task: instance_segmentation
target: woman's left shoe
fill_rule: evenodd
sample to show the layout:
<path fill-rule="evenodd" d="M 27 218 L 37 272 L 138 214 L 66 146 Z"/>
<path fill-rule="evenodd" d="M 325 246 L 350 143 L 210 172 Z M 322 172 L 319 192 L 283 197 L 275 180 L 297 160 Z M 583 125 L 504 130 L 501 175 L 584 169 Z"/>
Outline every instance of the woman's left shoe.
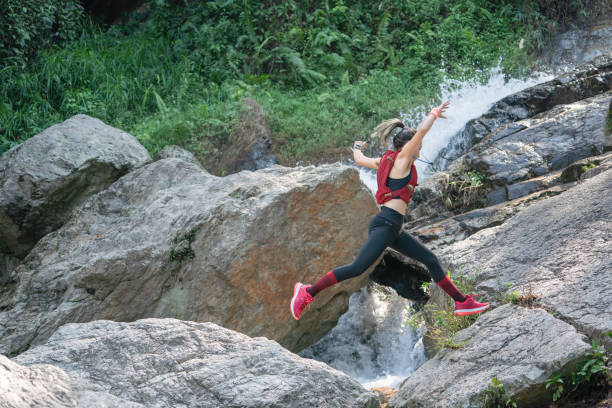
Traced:
<path fill-rule="evenodd" d="M 454 315 L 457 316 L 468 315 L 480 313 L 489 308 L 489 303 L 481 303 L 474 300 L 473 297 L 479 296 L 481 295 L 476 295 L 468 294 L 465 301 L 461 302 L 455 301 L 455 308 Z"/>

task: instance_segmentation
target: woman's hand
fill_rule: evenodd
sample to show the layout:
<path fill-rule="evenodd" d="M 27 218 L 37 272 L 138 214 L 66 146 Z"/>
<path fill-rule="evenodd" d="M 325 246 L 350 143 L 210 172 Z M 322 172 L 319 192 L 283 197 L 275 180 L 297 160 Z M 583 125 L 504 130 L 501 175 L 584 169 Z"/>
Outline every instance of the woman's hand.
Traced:
<path fill-rule="evenodd" d="M 355 141 L 352 148 L 353 150 L 357 149 L 358 150 L 362 150 L 367 143 L 366 141 Z"/>
<path fill-rule="evenodd" d="M 447 117 L 442 114 L 447 110 L 450 103 L 450 101 L 447 101 L 443 103 L 437 108 L 440 110 L 440 114 L 439 117 L 441 118 L 445 118 Z"/>

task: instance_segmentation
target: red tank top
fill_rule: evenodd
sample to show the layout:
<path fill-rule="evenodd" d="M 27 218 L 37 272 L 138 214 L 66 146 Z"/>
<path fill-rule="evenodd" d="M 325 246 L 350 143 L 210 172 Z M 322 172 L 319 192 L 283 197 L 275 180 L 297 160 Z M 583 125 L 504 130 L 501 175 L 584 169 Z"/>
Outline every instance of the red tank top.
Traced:
<path fill-rule="evenodd" d="M 408 203 L 417 184 L 417 171 L 414 162 L 411 167 L 411 172 L 412 176 L 407 185 L 400 189 L 392 191 L 386 184 L 388 177 L 396 158 L 400 151 L 388 150 L 382 157 L 377 172 L 377 179 L 378 189 L 376 193 L 376 199 L 378 204 L 382 204 L 390 200 L 395 197 L 398 197 Z"/>

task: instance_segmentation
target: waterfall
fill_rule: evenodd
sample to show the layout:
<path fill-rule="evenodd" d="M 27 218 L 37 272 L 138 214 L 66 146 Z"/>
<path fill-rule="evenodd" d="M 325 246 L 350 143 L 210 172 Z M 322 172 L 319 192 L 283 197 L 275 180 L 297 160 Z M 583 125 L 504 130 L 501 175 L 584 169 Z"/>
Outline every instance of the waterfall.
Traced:
<path fill-rule="evenodd" d="M 379 386 L 398 387 L 400 382 L 426 361 L 422 344 L 423 327 L 417 329 L 405 324 L 411 302 L 398 296 L 394 291 L 371 283 L 350 297 L 348 311 L 340 318 L 336 327 L 317 343 L 302 351 L 300 355 L 322 361 L 348 374 L 368 388 Z M 553 78 L 551 74 L 538 73 L 526 79 L 512 79 L 505 81 L 501 68 L 493 68 L 487 82 L 483 84 L 476 81 L 461 82 L 449 79 L 440 86 L 441 101 L 450 100 L 451 104 L 446 114 L 447 118 L 438 120 L 424 139 L 420 158 L 427 161 L 433 161 L 440 150 L 449 144 L 452 137 L 460 132 L 468 121 L 482 115 L 499 99 Z M 431 108 L 423 106 L 401 114 L 403 122 L 416 128 Z M 374 195 L 376 189 L 376 174 L 373 170 L 360 168 L 360 178 Z M 418 161 L 416 165 L 421 179 L 433 174 L 428 164 Z"/>
<path fill-rule="evenodd" d="M 501 68 L 497 67 L 491 70 L 488 81 L 483 84 L 476 81 L 467 81 L 447 80 L 440 85 L 440 101 L 450 100 L 451 104 L 446 113 L 447 119 L 438 119 L 423 140 L 423 144 L 419 158 L 432 163 L 439 151 L 448 145 L 452 138 L 460 132 L 469 120 L 479 117 L 488 111 L 495 102 L 507 96 L 527 88 L 554 78 L 554 75 L 546 73 L 537 73 L 526 79 L 513 79 L 505 80 Z M 401 113 L 401 118 L 404 123 L 416 128 L 431 108 L 422 106 L 410 111 Z M 360 176 L 363 181 L 374 194 L 376 190 L 376 174 L 374 170 L 359 168 Z M 415 161 L 420 180 L 429 176 L 433 173 L 430 165 L 422 161 Z"/>

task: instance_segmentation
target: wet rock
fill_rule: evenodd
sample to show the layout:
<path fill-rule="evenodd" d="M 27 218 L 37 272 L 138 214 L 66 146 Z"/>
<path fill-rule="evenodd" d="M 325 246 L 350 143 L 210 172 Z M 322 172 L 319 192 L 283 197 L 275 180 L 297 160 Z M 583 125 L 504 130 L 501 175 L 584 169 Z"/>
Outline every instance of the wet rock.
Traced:
<path fill-rule="evenodd" d="M 612 341 L 607 335 L 612 329 L 612 276 L 609 272 L 612 268 L 612 259 L 610 247 L 612 240 L 612 196 L 609 189 L 612 184 L 612 169 L 608 169 L 553 197 L 535 202 L 499 226 L 485 229 L 463 240 L 439 249 L 438 255 L 454 268 L 459 268 L 477 276 L 476 291 L 488 293 L 490 299 L 494 299 L 510 285 L 511 289 L 524 294 L 531 292 L 536 295 L 543 306 L 555 311 L 560 317 L 591 337 L 595 337 L 610 350 Z"/>
<path fill-rule="evenodd" d="M 602 155 L 590 157 L 576 161 L 562 171 L 560 177 L 564 182 L 580 180 L 588 172 L 590 172 L 589 176 L 584 177 L 588 178 L 607 170 L 612 164 L 612 152 L 609 152 Z M 596 170 L 592 172 L 589 171 L 593 170 L 599 166 L 600 167 Z"/>
<path fill-rule="evenodd" d="M 483 314 L 472 326 L 459 332 L 454 338 L 455 343 L 466 345 L 458 349 L 441 351 L 400 384 L 399 392 L 389 402 L 388 408 L 429 407 L 435 408 L 456 407 L 481 407 L 487 390 L 494 376 L 504 385 L 505 394 L 521 406 L 542 406 L 551 399 L 551 394 L 545 388 L 546 380 L 556 373 L 569 374 L 591 349 L 585 337 L 577 332 L 574 327 L 554 317 L 542 309 L 529 309 L 516 306 L 505 305 Z"/>
<path fill-rule="evenodd" d="M 302 358 L 284 349 L 277 343 L 262 337 L 255 338 L 209 323 L 200 323 L 170 319 L 146 319 L 128 323 L 96 321 L 84 324 L 69 324 L 62 327 L 44 344 L 29 350 L 15 358 L 16 363 L 35 367 L 39 364 L 51 364 L 66 372 L 70 376 L 88 382 L 94 391 L 110 394 L 117 399 L 148 407 L 168 407 L 172 406 L 242 408 L 279 406 L 290 408 L 309 406 L 376 408 L 380 406 L 376 396 L 345 374 L 317 361 Z"/>
<path fill-rule="evenodd" d="M 612 98 L 612 91 L 568 105 L 561 105 L 543 114 L 521 122 L 527 128 L 523 130 L 493 142 L 483 141 L 464 156 L 464 162 L 470 168 L 484 173 L 491 182 L 498 185 L 508 184 L 564 168 L 574 161 L 602 152 L 605 141 L 605 120 L 608 107 Z"/>
<path fill-rule="evenodd" d="M 265 336 L 292 350 L 300 350 L 317 341 L 332 328 L 347 308 L 350 295 L 368 282 L 368 273 L 322 292 L 298 322 L 291 317 L 289 306 L 295 281 L 312 282 L 331 268 L 351 262 L 367 237 L 367 222 L 352 222 L 371 218 L 378 211 L 375 202 L 354 168 L 338 164 L 292 168 L 277 166 L 253 172 L 247 171 L 221 178 L 209 174 L 194 164 L 175 157 L 156 161 L 128 173 L 108 188 L 87 200 L 64 226 L 40 240 L 28 256 L 16 269 L 17 281 L 13 293 L 5 298 L 0 313 L 0 353 L 12 355 L 44 341 L 64 323 L 107 319 L 131 321 L 146 317 L 170 317 L 196 321 L 208 321 L 254 336 Z"/>
<path fill-rule="evenodd" d="M 120 177 L 135 168 L 143 165 L 151 160 L 146 150 L 134 137 L 99 120 L 85 115 L 77 115 L 62 123 L 51 127 L 6 152 L 0 158 L 0 239 L 14 255 L 23 258 L 41 237 L 55 230 L 68 220 L 71 212 L 90 196 L 106 188 Z"/>
<path fill-rule="evenodd" d="M 440 248 L 464 239 L 483 229 L 498 226 L 530 205 L 538 201 L 558 194 L 576 185 L 576 182 L 558 184 L 552 181 L 558 179 L 559 171 L 551 176 L 544 177 L 538 180 L 538 186 L 552 185 L 550 187 L 509 201 L 455 215 L 438 221 L 430 219 L 419 224 L 413 223 L 405 223 L 402 229 L 415 236 L 424 243 L 431 250 L 435 252 Z M 547 180 L 551 184 L 546 184 Z"/>
<path fill-rule="evenodd" d="M 604 93 L 612 89 L 612 55 L 600 57 L 552 80 L 508 96 L 495 103 L 488 112 L 481 116 L 468 122 L 464 129 L 451 139 L 448 146 L 440 151 L 434 162 L 437 168 L 446 168 L 447 158 L 458 157 L 468 151 L 472 146 L 488 137 L 490 142 L 509 137 L 523 130 L 523 124 L 517 122 L 550 110 L 558 105 L 569 104 Z"/>

